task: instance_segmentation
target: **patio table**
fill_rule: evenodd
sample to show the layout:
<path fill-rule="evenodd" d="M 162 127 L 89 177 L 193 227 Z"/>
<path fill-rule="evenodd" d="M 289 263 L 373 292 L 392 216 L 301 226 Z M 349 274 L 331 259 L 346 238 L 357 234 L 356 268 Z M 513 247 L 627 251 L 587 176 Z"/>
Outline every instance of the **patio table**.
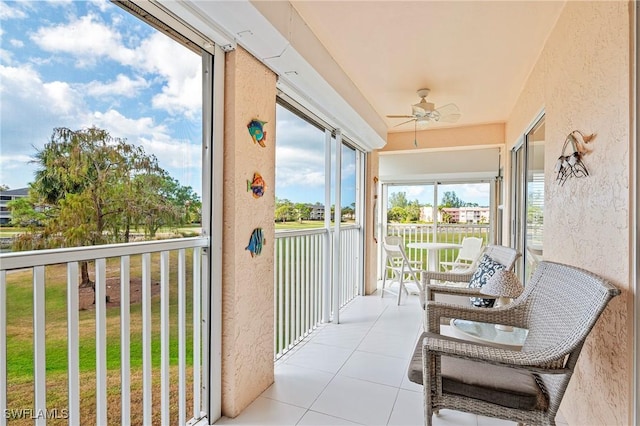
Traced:
<path fill-rule="evenodd" d="M 439 271 L 439 250 L 444 249 L 458 249 L 462 247 L 461 244 L 450 243 L 430 242 L 416 242 L 412 243 L 408 243 L 407 248 L 427 250 L 428 260 L 428 270 L 435 271 Z"/>

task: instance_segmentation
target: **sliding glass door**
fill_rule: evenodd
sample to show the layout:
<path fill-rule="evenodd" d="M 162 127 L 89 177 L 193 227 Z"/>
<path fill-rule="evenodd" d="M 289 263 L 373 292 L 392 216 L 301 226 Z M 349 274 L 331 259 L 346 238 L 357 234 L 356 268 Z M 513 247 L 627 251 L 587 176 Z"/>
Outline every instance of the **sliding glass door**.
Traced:
<path fill-rule="evenodd" d="M 525 134 L 521 143 L 516 146 L 512 152 L 512 218 L 512 246 L 516 248 L 522 253 L 522 257 L 516 268 L 517 273 L 524 282 L 528 279 L 543 255 L 544 207 L 544 154 L 545 132 L 544 115 Z"/>

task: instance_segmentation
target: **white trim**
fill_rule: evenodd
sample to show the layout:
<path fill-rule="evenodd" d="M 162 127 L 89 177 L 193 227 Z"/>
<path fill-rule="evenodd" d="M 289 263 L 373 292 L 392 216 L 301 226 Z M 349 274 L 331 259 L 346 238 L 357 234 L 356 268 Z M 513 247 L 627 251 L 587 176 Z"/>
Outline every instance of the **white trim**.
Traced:
<path fill-rule="evenodd" d="M 342 135 L 340 129 L 337 129 L 335 133 L 335 155 L 334 198 L 334 221 L 333 244 L 333 260 L 332 264 L 333 284 L 333 323 L 339 323 L 340 298 L 342 287 L 340 265 L 340 237 L 341 215 L 341 180 L 342 172 L 341 168 L 342 164 Z"/>
<path fill-rule="evenodd" d="M 209 270 L 210 284 L 210 324 L 209 331 L 210 335 L 209 356 L 210 369 L 209 374 L 209 423 L 214 423 L 221 415 L 222 371 L 222 289 L 223 217 L 222 212 L 223 198 L 224 130 L 224 93 L 225 71 L 225 54 L 220 46 L 216 46 L 216 50 L 213 62 L 213 74 L 212 78 L 213 100 L 212 122 L 213 126 L 212 142 L 211 199 L 211 223 L 210 266 Z"/>
<path fill-rule="evenodd" d="M 640 121 L 640 97 L 638 93 L 638 85 L 640 81 L 640 64 L 637 49 L 640 44 L 640 31 L 638 31 L 638 22 L 640 22 L 640 5 L 634 1 L 631 6 L 635 9 L 631 14 L 631 56 L 630 60 L 635 69 L 631 76 L 631 94 L 632 122 L 630 128 L 630 141 L 636 141 L 636 143 L 630 143 L 631 154 L 630 159 L 631 185 L 635 185 L 635 191 L 631 190 L 631 211 L 636 213 L 631 215 L 631 229 L 636 231 L 631 234 L 630 256 L 633 260 L 631 264 L 631 278 L 630 283 L 636 287 L 630 289 L 635 296 L 633 318 L 633 351 L 634 355 L 632 372 L 635 379 L 632 385 L 632 403 L 631 424 L 640 424 L 640 285 L 638 281 L 640 277 L 640 250 L 638 246 L 640 242 L 640 170 L 640 151 L 637 144 L 638 128 Z"/>

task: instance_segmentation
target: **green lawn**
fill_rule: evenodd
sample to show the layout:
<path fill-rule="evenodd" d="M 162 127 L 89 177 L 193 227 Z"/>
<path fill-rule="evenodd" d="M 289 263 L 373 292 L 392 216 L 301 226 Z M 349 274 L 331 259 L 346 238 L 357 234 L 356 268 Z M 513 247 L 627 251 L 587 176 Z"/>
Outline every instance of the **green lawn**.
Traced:
<path fill-rule="evenodd" d="M 8 407 L 16 409 L 33 407 L 34 390 L 33 339 L 33 287 L 31 271 L 19 271 L 8 274 L 7 279 L 7 393 Z M 49 408 L 68 408 L 67 385 L 68 378 L 66 265 L 46 266 L 46 287 L 45 291 L 47 402 Z M 96 365 L 95 342 L 95 311 L 92 307 L 79 311 L 79 334 L 81 390 L 81 415 L 83 424 L 95 424 L 95 373 Z M 120 407 L 120 308 L 116 306 L 107 308 L 107 368 L 109 416 L 117 416 Z M 132 398 L 132 424 L 142 424 L 141 407 L 142 383 L 142 303 L 131 303 L 130 308 L 130 351 Z M 159 254 L 152 254 L 152 295 L 152 339 L 151 346 L 154 388 L 154 402 L 159 394 L 160 336 Z M 172 252 L 170 258 L 170 363 L 172 371 L 172 388 L 177 385 L 178 343 L 177 312 L 178 295 L 177 284 L 177 253 Z M 186 338 L 187 352 L 186 362 L 190 371 L 192 362 L 192 266 L 189 250 L 187 257 L 186 319 L 187 329 Z M 107 259 L 107 280 L 119 278 L 119 259 Z M 130 271 L 132 282 L 141 277 L 140 256 L 131 256 L 131 266 Z M 177 388 L 173 393 L 172 410 L 177 412 Z M 187 404 L 192 393 L 188 386 Z M 118 424 L 117 417 L 112 420 Z"/>

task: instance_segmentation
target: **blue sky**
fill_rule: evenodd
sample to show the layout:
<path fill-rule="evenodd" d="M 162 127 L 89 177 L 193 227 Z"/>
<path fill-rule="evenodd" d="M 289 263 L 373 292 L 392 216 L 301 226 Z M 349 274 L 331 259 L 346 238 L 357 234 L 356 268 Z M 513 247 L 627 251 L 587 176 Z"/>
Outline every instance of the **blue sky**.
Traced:
<path fill-rule="evenodd" d="M 160 165 L 183 184 L 201 194 L 201 57 L 106 0 L 78 1 L 42 1 L 0 2 L 0 183 L 14 189 L 26 186 L 32 180 L 35 166 L 29 162 L 35 152 L 49 142 L 54 127 L 67 127 L 75 130 L 93 126 L 108 130 L 112 136 L 126 138 L 129 143 L 139 145 L 158 158 Z M 278 108 L 276 196 L 296 202 L 324 202 L 324 134 L 284 109 Z M 355 201 L 355 155 L 346 151 L 343 155 L 343 206 Z"/>
<path fill-rule="evenodd" d="M 0 183 L 15 189 L 26 186 L 32 179 L 35 168 L 29 162 L 35 151 L 48 142 L 55 127 L 67 127 L 75 130 L 93 126 L 108 130 L 115 137 L 126 138 L 129 143 L 143 146 L 146 152 L 157 157 L 161 166 L 184 185 L 200 193 L 201 184 L 201 57 L 178 44 L 108 1 L 60 1 L 40 1 L 0 2 Z"/>
<path fill-rule="evenodd" d="M 325 182 L 325 133 L 279 105 L 276 110 L 277 120 L 276 137 L 277 141 L 276 158 L 276 196 L 281 199 L 288 199 L 294 202 L 314 203 L 319 202 L 324 204 Z M 349 148 L 342 148 L 342 175 L 341 206 L 348 206 L 355 202 L 356 192 L 356 176 L 355 151 Z M 335 152 L 332 152 L 332 164 L 335 160 Z M 334 185 L 333 181 L 334 171 L 332 171 L 332 193 Z"/>

